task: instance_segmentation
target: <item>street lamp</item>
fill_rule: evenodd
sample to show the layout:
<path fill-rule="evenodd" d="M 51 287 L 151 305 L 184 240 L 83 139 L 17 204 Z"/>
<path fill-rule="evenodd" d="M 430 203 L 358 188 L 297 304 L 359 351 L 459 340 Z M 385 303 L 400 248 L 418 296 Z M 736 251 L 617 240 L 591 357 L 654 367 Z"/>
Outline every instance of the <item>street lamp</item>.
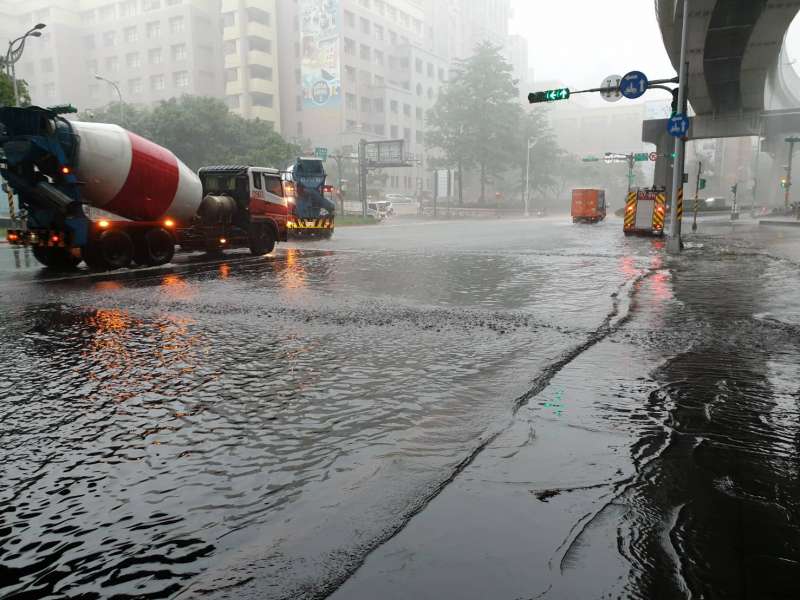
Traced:
<path fill-rule="evenodd" d="M 39 31 L 47 26 L 43 23 L 38 23 L 23 35 L 9 42 L 7 53 L 3 62 L 8 76 L 12 81 L 14 96 L 14 105 L 19 107 L 19 95 L 15 69 L 15 65 L 20 59 L 24 50 L 25 44 L 28 37 L 39 37 L 43 34 Z"/>
<path fill-rule="evenodd" d="M 535 147 L 539 140 L 535 140 L 529 137 L 527 140 L 527 149 L 526 172 L 526 185 L 525 192 L 524 215 L 525 217 L 529 217 L 529 193 L 530 157 L 531 149 Z"/>
<path fill-rule="evenodd" d="M 121 92 L 119 86 L 116 82 L 109 79 L 103 77 L 98 74 L 95 74 L 95 79 L 98 80 L 103 81 L 111 85 L 115 89 L 119 99 L 120 111 L 120 125 L 124 125 L 124 106 Z"/>

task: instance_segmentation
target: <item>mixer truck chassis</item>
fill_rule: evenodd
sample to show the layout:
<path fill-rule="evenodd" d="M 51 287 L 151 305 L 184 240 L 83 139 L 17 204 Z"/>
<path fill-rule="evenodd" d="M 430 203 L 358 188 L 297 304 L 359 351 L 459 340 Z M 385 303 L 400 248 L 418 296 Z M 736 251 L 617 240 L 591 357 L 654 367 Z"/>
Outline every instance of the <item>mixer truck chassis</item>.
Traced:
<path fill-rule="evenodd" d="M 288 210 L 279 170 L 243 165 L 205 166 L 195 175 L 172 152 L 115 125 L 69 121 L 50 110 L 37 107 L 0 109 L 0 173 L 18 196 L 27 227 L 6 232 L 9 244 L 30 246 L 37 261 L 51 268 L 75 268 L 82 260 L 93 270 L 124 268 L 133 263 L 149 266 L 170 263 L 177 247 L 184 251 L 201 251 L 217 253 L 227 248 L 249 248 L 254 255 L 271 252 L 278 241 L 286 241 Z M 88 214 L 96 208 L 103 213 L 99 217 Z"/>

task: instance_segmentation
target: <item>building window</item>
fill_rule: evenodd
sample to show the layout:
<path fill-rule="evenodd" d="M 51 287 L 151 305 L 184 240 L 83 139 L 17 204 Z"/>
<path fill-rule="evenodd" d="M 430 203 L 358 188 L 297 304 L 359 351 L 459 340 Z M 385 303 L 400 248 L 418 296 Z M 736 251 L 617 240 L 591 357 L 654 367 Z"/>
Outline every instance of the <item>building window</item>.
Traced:
<path fill-rule="evenodd" d="M 421 84 L 417 84 L 416 88 L 416 92 L 418 96 L 422 96 L 423 92 L 423 88 Z"/>
<path fill-rule="evenodd" d="M 273 107 L 274 98 L 272 94 L 253 92 L 251 94 L 251 102 L 252 106 L 265 107 Z"/>
<path fill-rule="evenodd" d="M 160 91 L 165 89 L 165 79 L 163 75 L 155 75 L 150 78 L 151 85 L 151 89 L 156 91 Z"/>
<path fill-rule="evenodd" d="M 420 144 L 424 143 L 424 132 L 421 130 L 417 130 L 416 133 L 416 142 Z"/>
<path fill-rule="evenodd" d="M 54 70 L 54 63 L 52 58 L 50 58 L 42 60 L 42 72 L 45 73 L 52 73 Z"/>
<path fill-rule="evenodd" d="M 260 79 L 269 81 L 273 81 L 273 68 L 261 65 L 249 65 L 249 74 L 251 78 L 256 79 Z"/>
<path fill-rule="evenodd" d="M 230 12 L 226 12 L 222 14 L 223 27 L 233 27 L 236 23 L 236 14 L 235 10 Z"/>
<path fill-rule="evenodd" d="M 405 141 L 410 143 L 411 139 L 411 129 L 409 128 L 404 128 L 404 130 L 403 137 Z"/>
<path fill-rule="evenodd" d="M 384 31 L 383 27 L 377 24 L 375 24 L 373 28 L 374 30 L 374 34 L 375 38 L 381 41 L 383 41 L 384 37 Z"/>
<path fill-rule="evenodd" d="M 345 10 L 344 13 L 344 18 L 345 24 L 349 27 L 355 27 L 355 15 L 351 11 Z"/>
<path fill-rule="evenodd" d="M 249 7 L 245 10 L 247 11 L 248 21 L 258 23 L 267 27 L 271 26 L 271 14 L 264 10 L 257 8 Z"/>
<path fill-rule="evenodd" d="M 390 42 L 393 46 L 397 44 L 397 35 L 395 31 L 389 30 L 389 36 Z"/>
<path fill-rule="evenodd" d="M 143 90 L 143 86 L 141 78 L 130 79 L 128 85 L 130 93 L 136 95 L 141 94 Z"/>
<path fill-rule="evenodd" d="M 106 21 L 111 20 L 115 18 L 115 5 L 107 5 L 99 8 L 99 19 L 102 21 Z"/>
<path fill-rule="evenodd" d="M 105 67 L 108 72 L 115 72 L 119 71 L 119 60 L 117 56 L 110 56 L 112 57 L 107 57 L 105 63 Z"/>
<path fill-rule="evenodd" d="M 189 87 L 189 71 L 178 71 L 172 74 L 172 79 L 175 83 L 175 87 L 179 87 L 181 88 L 185 87 Z"/>
<path fill-rule="evenodd" d="M 362 17 L 361 19 L 360 17 L 360 24 L 361 32 L 366 35 L 369 35 L 371 30 L 370 23 L 371 22 L 367 19 Z"/>
<path fill-rule="evenodd" d="M 240 106 L 240 95 L 227 95 L 226 98 L 226 103 L 229 108 L 234 109 L 238 109 Z"/>
<path fill-rule="evenodd" d="M 302 136 L 303 134 L 303 123 L 301 122 L 297 122 L 297 134 L 298 136 Z"/>
<path fill-rule="evenodd" d="M 398 137 L 398 126 L 396 125 L 391 125 L 390 130 L 390 137 L 391 137 L 395 139 Z"/>
<path fill-rule="evenodd" d="M 91 59 L 86 62 L 87 71 L 91 74 L 96 74 L 98 71 L 98 63 L 96 59 Z"/>
<path fill-rule="evenodd" d="M 416 60 L 415 58 L 415 69 L 417 73 L 422 74 L 423 70 L 423 63 L 421 59 L 417 58 Z"/>
<path fill-rule="evenodd" d="M 171 47 L 173 61 L 182 61 L 186 60 L 187 56 L 187 48 L 186 44 L 178 44 Z"/>
<path fill-rule="evenodd" d="M 375 50 L 373 54 L 375 64 L 380 65 L 382 66 L 384 61 L 384 55 L 382 51 L 376 50 Z"/>
<path fill-rule="evenodd" d="M 348 55 L 355 55 L 356 44 L 354 40 L 348 38 L 344 38 L 344 53 Z"/>
<path fill-rule="evenodd" d="M 444 70 L 443 68 L 439 68 L 438 71 L 438 78 L 440 82 L 444 82 L 445 78 Z"/>
<path fill-rule="evenodd" d="M 229 55 L 237 53 L 237 40 L 226 40 L 223 45 L 223 51 L 225 55 Z"/>
<path fill-rule="evenodd" d="M 361 43 L 360 50 L 360 57 L 362 60 L 369 61 L 371 58 L 371 50 L 369 46 L 362 44 Z"/>
<path fill-rule="evenodd" d="M 294 72 L 296 84 L 300 84 L 302 79 L 301 78 L 301 70 L 300 68 L 296 68 Z"/>
<path fill-rule="evenodd" d="M 138 52 L 134 52 L 126 54 L 126 66 L 129 68 L 140 68 L 141 64 L 140 56 Z"/>
<path fill-rule="evenodd" d="M 225 82 L 233 82 L 238 81 L 238 68 L 225 68 Z"/>
<path fill-rule="evenodd" d="M 160 22 L 156 21 L 146 23 L 146 35 L 148 39 L 158 38 L 160 35 Z"/>
<path fill-rule="evenodd" d="M 385 80 L 383 76 L 375 75 L 374 78 L 374 85 L 377 86 L 383 86 L 385 82 Z"/>
<path fill-rule="evenodd" d="M 349 65 L 345 65 L 345 71 L 346 81 L 351 82 L 356 82 L 356 69 Z"/>
<path fill-rule="evenodd" d="M 270 54 L 272 53 L 272 41 L 268 39 L 258 36 L 248 36 L 248 46 L 251 51 L 258 51 Z"/>
<path fill-rule="evenodd" d="M 382 124 L 376 124 L 374 127 L 374 132 L 377 134 L 381 135 L 385 135 L 385 126 Z"/>
<path fill-rule="evenodd" d="M 106 47 L 111 47 L 115 45 L 116 41 L 116 32 L 112 31 L 108 31 L 103 33 L 103 45 Z"/>
<path fill-rule="evenodd" d="M 372 81 L 372 76 L 370 72 L 363 70 L 359 71 L 359 78 L 361 85 L 371 85 Z"/>
<path fill-rule="evenodd" d="M 56 88 L 54 83 L 49 83 L 44 86 L 45 96 L 49 99 L 55 99 L 56 95 Z"/>
<path fill-rule="evenodd" d="M 416 119 L 420 121 L 424 120 L 423 119 L 423 112 L 422 108 L 418 107 L 417 107 L 415 113 L 416 111 Z"/>
<path fill-rule="evenodd" d="M 154 65 L 161 64 L 163 61 L 162 51 L 161 48 L 153 48 L 148 51 L 148 60 L 149 64 Z"/>
<path fill-rule="evenodd" d="M 395 114 L 398 113 L 399 108 L 399 104 L 397 100 L 391 100 L 390 103 L 390 111 Z"/>
<path fill-rule="evenodd" d="M 299 96 L 296 96 L 296 111 L 298 111 L 298 112 L 303 110 L 303 100 L 302 96 L 297 95 Z"/>
<path fill-rule="evenodd" d="M 94 35 L 86 35 L 83 39 L 85 49 L 90 49 L 90 50 L 95 48 L 95 39 Z"/>
<path fill-rule="evenodd" d="M 434 96 L 434 92 L 432 87 L 429 87 L 427 91 L 427 96 L 429 100 L 432 100 Z"/>
<path fill-rule="evenodd" d="M 364 112 L 371 112 L 372 102 L 371 104 L 371 99 L 362 96 L 361 101 L 361 111 Z"/>
<path fill-rule="evenodd" d="M 383 0 L 375 0 L 374 3 L 374 7 L 376 11 L 378 14 L 383 15 L 385 14 L 385 4 Z"/>
<path fill-rule="evenodd" d="M 157 10 L 161 8 L 161 4 L 160 0 L 142 0 L 142 7 L 143 11 Z"/>
<path fill-rule="evenodd" d="M 120 17 L 122 18 L 134 16 L 136 13 L 136 0 L 128 0 L 120 4 Z"/>
<path fill-rule="evenodd" d="M 134 26 L 130 27 L 124 28 L 124 39 L 126 43 L 133 43 L 138 41 L 138 28 Z"/>
<path fill-rule="evenodd" d="M 181 16 L 169 18 L 169 29 L 172 34 L 182 33 L 185 29 L 185 19 Z"/>
<path fill-rule="evenodd" d="M 356 97 L 353 93 L 345 93 L 345 105 L 348 110 L 356 110 L 357 106 Z"/>
<path fill-rule="evenodd" d="M 357 122 L 353 120 L 347 120 L 346 123 L 346 130 L 352 131 L 357 129 Z"/>
<path fill-rule="evenodd" d="M 374 101 L 374 108 L 376 112 L 383 113 L 384 111 L 384 102 L 383 98 L 375 98 Z"/>
<path fill-rule="evenodd" d="M 406 117 L 410 117 L 411 115 L 411 105 L 406 103 L 404 103 L 403 108 L 403 113 Z"/>
<path fill-rule="evenodd" d="M 427 63 L 427 76 L 431 78 L 435 77 L 434 76 L 434 67 L 432 63 Z"/>

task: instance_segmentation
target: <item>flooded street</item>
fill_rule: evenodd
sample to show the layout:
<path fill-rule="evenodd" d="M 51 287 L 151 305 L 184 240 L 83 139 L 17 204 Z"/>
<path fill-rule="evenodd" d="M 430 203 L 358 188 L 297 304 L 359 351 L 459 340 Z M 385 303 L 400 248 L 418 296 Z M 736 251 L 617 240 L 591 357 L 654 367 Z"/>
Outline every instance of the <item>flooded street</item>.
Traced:
<path fill-rule="evenodd" d="M 444 598 L 800 598 L 800 230 L 765 231 L 752 221 L 705 220 L 681 257 L 668 259 L 661 240 L 624 237 L 618 219 L 594 226 L 574 226 L 563 216 L 542 219 L 436 223 L 391 221 L 375 227 L 339 228 L 331 241 L 289 243 L 265 258 L 234 252 L 224 258 L 182 257 L 170 266 L 97 275 L 46 273 L 31 259 L 0 245 L 0 598 Z"/>

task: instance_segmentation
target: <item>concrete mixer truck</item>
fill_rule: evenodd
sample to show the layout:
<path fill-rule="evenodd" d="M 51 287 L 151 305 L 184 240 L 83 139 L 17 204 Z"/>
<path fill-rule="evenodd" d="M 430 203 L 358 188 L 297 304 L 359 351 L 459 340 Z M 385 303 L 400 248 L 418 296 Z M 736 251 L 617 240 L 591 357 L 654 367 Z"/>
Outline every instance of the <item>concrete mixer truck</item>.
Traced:
<path fill-rule="evenodd" d="M 335 218 L 335 203 L 332 199 L 325 197 L 326 185 L 325 187 L 326 174 L 322 160 L 311 157 L 298 157 L 286 170 L 283 175 L 289 210 L 288 225 L 289 234 L 293 236 L 313 235 L 329 238 L 333 235 Z"/>
<path fill-rule="evenodd" d="M 286 241 L 288 209 L 279 170 L 260 167 L 229 165 L 202 167 L 196 175 L 170 151 L 116 125 L 68 121 L 54 111 L 37 107 L 18 108 L 0 107 L 0 173 L 17 197 L 27 227 L 7 230 L 7 240 L 12 244 L 30 246 L 36 259 L 45 266 L 56 268 L 74 268 L 83 260 L 91 269 L 104 270 L 127 267 L 133 262 L 142 265 L 160 265 L 171 261 L 177 245 L 184 251 L 219 252 L 227 248 L 245 247 L 255 254 L 270 253 L 277 241 Z"/>

